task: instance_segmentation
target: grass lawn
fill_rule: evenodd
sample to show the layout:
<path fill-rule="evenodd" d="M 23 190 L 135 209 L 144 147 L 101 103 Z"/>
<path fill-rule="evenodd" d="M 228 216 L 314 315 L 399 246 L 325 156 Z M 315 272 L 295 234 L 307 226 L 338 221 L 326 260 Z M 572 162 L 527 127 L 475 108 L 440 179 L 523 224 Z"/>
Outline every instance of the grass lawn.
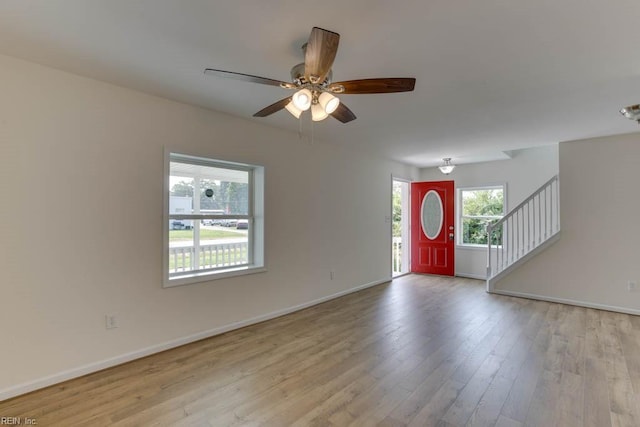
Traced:
<path fill-rule="evenodd" d="M 228 238 L 239 237 L 243 236 L 243 233 L 236 232 L 223 230 L 211 229 L 206 229 L 200 228 L 200 240 L 211 240 L 221 238 Z M 170 230 L 170 236 L 169 234 L 170 241 L 188 241 L 193 240 L 193 230 Z"/>

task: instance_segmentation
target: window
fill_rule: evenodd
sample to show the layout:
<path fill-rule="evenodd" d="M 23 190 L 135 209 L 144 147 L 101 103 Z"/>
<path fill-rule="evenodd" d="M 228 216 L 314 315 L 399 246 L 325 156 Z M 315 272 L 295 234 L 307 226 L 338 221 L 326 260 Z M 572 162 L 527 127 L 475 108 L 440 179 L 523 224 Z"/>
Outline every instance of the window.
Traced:
<path fill-rule="evenodd" d="M 165 206 L 165 245 L 164 280 L 165 286 L 170 286 L 198 282 L 235 275 L 264 271 L 263 238 L 264 231 L 263 208 L 264 168 L 259 166 L 222 161 L 173 153 L 168 154 L 168 188 Z"/>
<path fill-rule="evenodd" d="M 496 222 L 503 217 L 505 208 L 504 197 L 504 186 L 499 186 L 468 188 L 462 188 L 458 189 L 458 204 L 459 210 L 458 221 L 458 230 L 462 230 L 458 234 L 458 245 L 487 245 L 487 224 Z M 498 235 L 494 237 L 493 244 L 500 244 L 501 236 Z"/>

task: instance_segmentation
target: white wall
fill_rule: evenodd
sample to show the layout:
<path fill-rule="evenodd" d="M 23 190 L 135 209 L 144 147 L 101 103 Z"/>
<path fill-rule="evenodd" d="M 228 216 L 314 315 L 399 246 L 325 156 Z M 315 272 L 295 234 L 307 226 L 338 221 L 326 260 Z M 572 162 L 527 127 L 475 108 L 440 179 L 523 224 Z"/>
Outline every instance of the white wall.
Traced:
<path fill-rule="evenodd" d="M 507 160 L 458 165 L 450 175 L 446 176 L 441 173 L 438 168 L 425 168 L 420 171 L 420 181 L 455 180 L 455 188 L 507 184 L 507 211 L 515 207 L 549 179 L 558 173 L 558 145 L 546 146 L 516 151 L 512 153 L 512 158 Z M 485 248 L 473 248 L 456 246 L 455 275 L 482 279 L 486 278 L 486 270 L 487 260 Z"/>
<path fill-rule="evenodd" d="M 0 178 L 2 197 L 0 204 L 0 341 L 3 347 L 0 368 L 0 399 L 152 351 L 372 283 L 383 281 L 391 277 L 390 223 L 384 221 L 391 211 L 391 175 L 418 178 L 416 169 L 340 148 L 340 144 L 310 143 L 297 139 L 297 125 L 292 121 L 292 132 L 277 130 L 261 124 L 181 104 L 0 55 Z M 168 289 L 161 288 L 162 270 L 163 146 L 169 146 L 191 154 L 263 165 L 266 169 L 266 261 L 269 272 Z M 117 313 L 121 327 L 106 332 L 103 317 L 108 313 Z M 329 271 L 335 269 L 335 279 L 331 281 Z"/>
<path fill-rule="evenodd" d="M 640 314 L 640 292 L 628 292 L 627 287 L 628 281 L 634 281 L 640 286 L 640 193 L 640 133 L 561 143 L 559 147 L 560 165 L 560 185 L 561 237 L 558 242 L 520 267 L 496 284 L 496 289 L 533 295 L 564 301 Z"/>

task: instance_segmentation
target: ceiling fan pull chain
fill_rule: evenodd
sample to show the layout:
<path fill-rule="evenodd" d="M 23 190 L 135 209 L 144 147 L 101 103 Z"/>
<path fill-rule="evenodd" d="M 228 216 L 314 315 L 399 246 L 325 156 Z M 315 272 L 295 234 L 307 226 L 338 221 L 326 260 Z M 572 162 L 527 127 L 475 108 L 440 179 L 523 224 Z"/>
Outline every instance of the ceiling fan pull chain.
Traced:
<path fill-rule="evenodd" d="M 303 138 L 303 126 L 302 121 L 303 121 L 302 117 L 302 113 L 298 119 L 299 123 L 298 136 L 301 141 Z"/>

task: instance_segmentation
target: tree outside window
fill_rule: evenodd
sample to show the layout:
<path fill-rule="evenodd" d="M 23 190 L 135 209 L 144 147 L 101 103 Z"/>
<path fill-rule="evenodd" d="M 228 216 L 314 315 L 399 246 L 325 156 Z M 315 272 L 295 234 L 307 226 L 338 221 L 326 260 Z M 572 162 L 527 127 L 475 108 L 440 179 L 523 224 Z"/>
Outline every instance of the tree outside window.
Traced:
<path fill-rule="evenodd" d="M 402 190 L 401 183 L 397 181 L 393 181 L 392 194 L 392 237 L 401 237 L 402 229 L 401 231 L 402 209 Z"/>

